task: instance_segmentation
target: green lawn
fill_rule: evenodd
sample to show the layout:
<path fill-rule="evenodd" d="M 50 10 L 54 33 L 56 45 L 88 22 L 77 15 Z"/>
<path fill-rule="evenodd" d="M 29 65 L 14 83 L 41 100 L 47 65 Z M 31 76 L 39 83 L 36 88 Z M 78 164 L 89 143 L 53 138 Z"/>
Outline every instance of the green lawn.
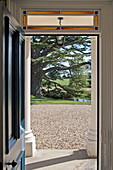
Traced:
<path fill-rule="evenodd" d="M 62 80 L 58 79 L 56 80 L 52 80 L 55 82 L 61 85 L 68 85 L 69 83 L 69 79 L 64 79 Z M 53 88 L 55 88 L 55 86 L 51 86 L 51 90 Z M 43 86 L 44 89 L 48 87 Z"/>
<path fill-rule="evenodd" d="M 58 80 L 54 81 L 62 85 L 68 85 L 69 83 L 69 79 L 65 79 L 61 80 L 57 79 Z"/>
<path fill-rule="evenodd" d="M 80 102 L 68 100 L 63 100 L 55 99 L 44 97 L 39 97 L 31 96 L 31 102 L 32 106 L 34 103 L 34 105 L 39 104 L 89 104 L 90 106 L 91 102 Z"/>

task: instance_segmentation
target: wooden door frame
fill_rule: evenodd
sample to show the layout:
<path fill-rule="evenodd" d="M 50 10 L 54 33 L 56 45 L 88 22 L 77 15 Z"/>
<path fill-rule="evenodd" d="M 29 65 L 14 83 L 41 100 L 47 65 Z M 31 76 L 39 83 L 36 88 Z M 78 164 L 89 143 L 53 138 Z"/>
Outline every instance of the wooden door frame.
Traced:
<path fill-rule="evenodd" d="M 37 5 L 39 10 L 40 9 L 67 9 L 71 9 L 75 10 L 80 9 L 100 9 L 101 11 L 101 23 L 100 40 L 101 38 L 100 47 L 101 51 L 100 52 L 100 77 L 99 75 L 100 83 L 100 110 L 100 120 L 101 118 L 100 127 L 101 130 L 100 135 L 100 139 L 102 144 L 100 150 L 101 155 L 100 156 L 100 170 L 102 167 L 102 170 L 111 169 L 113 166 L 112 161 L 113 163 L 113 132 L 112 134 L 113 128 L 113 118 L 112 114 L 113 106 L 113 75 L 112 77 L 113 71 L 112 67 L 113 63 L 113 46 L 112 48 L 113 40 L 113 2 L 108 0 L 105 1 L 99 0 L 95 3 L 95 2 L 96 1 L 92 0 L 89 2 L 82 1 L 82 3 L 77 1 L 77 2 L 72 1 L 72 4 L 70 1 L 66 0 L 66 4 L 64 1 L 57 1 L 51 2 L 46 0 L 41 2 L 41 1 L 34 3 L 30 4 L 26 4 L 26 2 L 20 1 L 20 5 L 18 2 L 13 12 L 15 17 L 16 17 L 17 10 L 19 14 L 21 8 L 36 8 Z M 0 107 L 1 111 L 0 112 L 2 112 L 2 97 L 0 97 Z M 0 84 L 0 93 L 2 96 L 2 84 Z M 21 16 L 21 14 L 17 16 L 17 20 L 20 20 Z M 1 73 L 2 69 L 2 65 L 0 61 L 0 73 Z M 0 113 L 0 119 L 3 119 L 2 115 Z M 4 135 L 0 131 L 0 136 Z M 0 143 L 0 148 L 2 148 L 2 146 Z M 0 48 L 2 46 L 2 44 L 0 44 Z M 0 79 L 1 77 L 2 79 L 1 74 L 0 74 Z M 0 35 L 2 34 L 0 30 Z M 2 52 L 1 48 L 0 53 Z M 1 15 L 1 10 L 0 13 Z M 1 20 L 0 23 L 2 22 Z"/>
<path fill-rule="evenodd" d="M 99 103 L 100 105 L 99 110 L 100 116 L 99 114 L 100 119 L 99 126 L 100 131 L 99 135 L 100 133 L 99 139 L 100 137 L 99 158 L 100 162 L 99 169 L 105 170 L 107 169 L 111 169 L 111 167 L 113 167 L 112 161 L 113 162 L 112 157 L 113 159 L 113 132 L 112 134 L 113 128 L 113 119 L 112 112 L 113 108 L 112 104 L 113 98 L 113 75 L 112 77 L 113 71 L 112 67 L 113 63 L 113 46 L 112 48 L 113 40 L 113 2 L 99 2 L 99 1 L 96 3 L 92 0 L 92 2 L 82 2 L 82 4 L 79 2 L 73 2 L 73 4 L 72 4 L 67 1 L 66 0 L 65 6 L 63 1 L 59 2 L 49 3 L 51 2 L 42 3 L 44 2 L 37 2 L 38 9 L 36 10 L 46 10 L 44 9 L 53 10 L 60 10 L 58 9 L 65 10 L 79 10 L 81 9 L 86 10 L 86 9 L 90 10 L 95 9 L 95 10 L 99 9 L 101 14 L 100 15 L 100 26 L 101 28 L 99 32 L 100 36 L 100 44 L 99 42 L 100 49 L 99 53 L 100 59 L 99 66 L 100 70 L 99 77 L 100 82 L 99 87 L 100 91 L 99 92 Z M 54 31 L 52 32 L 50 31 L 37 31 L 37 34 L 58 34 Z M 76 32 L 74 31 L 72 32 L 65 32 L 68 34 L 72 34 Z M 35 32 L 29 33 L 25 35 L 33 35 L 34 33 Z M 33 3 L 31 7 L 35 9 L 35 5 Z M 22 4 L 21 8 L 22 6 L 25 10 L 25 4 Z M 20 15 L 22 19 L 22 11 Z M 60 34 L 64 34 L 63 30 Z M 87 32 L 82 32 L 84 34 Z M 81 33 L 81 32 L 78 32 L 78 34 Z M 27 9 L 27 4 L 26 7 Z"/>

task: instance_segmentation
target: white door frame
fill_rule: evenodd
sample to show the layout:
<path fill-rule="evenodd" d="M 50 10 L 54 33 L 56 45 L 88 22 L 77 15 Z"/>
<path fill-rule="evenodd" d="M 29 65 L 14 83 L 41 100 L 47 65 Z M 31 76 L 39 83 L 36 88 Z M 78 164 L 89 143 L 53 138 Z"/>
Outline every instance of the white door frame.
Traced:
<path fill-rule="evenodd" d="M 111 17 L 112 7 L 111 9 L 110 3 L 105 5 L 104 4 L 99 7 L 99 6 L 92 9 L 100 9 L 101 8 L 101 31 L 99 32 L 100 38 L 99 37 L 100 45 L 99 43 L 100 48 L 100 52 L 99 57 L 100 57 L 99 70 L 100 75 L 99 76 L 100 80 L 99 85 L 100 88 L 99 93 L 99 118 L 100 116 L 99 123 L 99 129 L 100 133 L 99 140 L 99 154 L 100 152 L 99 159 L 99 169 L 103 168 L 101 169 L 103 170 L 108 169 L 111 167 L 111 163 L 110 162 L 112 158 L 111 145 L 112 144 L 110 139 L 112 134 L 112 128 L 111 124 L 112 116 L 111 114 L 112 104 L 111 100 L 112 96 L 112 88 L 111 83 L 112 77 L 110 76 L 112 72 L 112 52 L 113 54 L 112 48 L 113 47 L 108 44 L 112 41 L 112 35 L 113 35 L 111 27 L 111 21 L 112 23 Z M 51 32 L 38 32 L 38 34 L 46 34 L 52 33 Z M 78 32 L 66 32 L 66 34 L 75 34 Z M 77 34 L 86 34 L 86 32 L 80 32 Z M 64 32 L 63 31 L 58 34 L 64 34 Z M 87 6 L 87 9 L 91 9 L 92 8 Z M 76 10 L 78 9 L 76 5 L 75 11 Z M 81 5 L 80 8 L 83 9 Z M 54 32 L 52 32 L 54 34 L 57 34 Z M 108 30 L 109 27 L 109 32 Z"/>
<path fill-rule="evenodd" d="M 112 112 L 113 108 L 112 104 L 113 96 L 113 75 L 112 77 L 113 71 L 112 67 L 113 63 L 113 46 L 112 48 L 113 40 L 113 1 L 109 0 L 99 0 L 95 2 L 95 0 L 90 0 L 84 1 L 82 0 L 76 1 L 63 0 L 59 1 L 59 0 L 55 1 L 47 0 L 40 1 L 36 1 L 34 0 L 30 5 L 30 1 L 28 0 L 29 3 L 26 3 L 26 0 L 24 2 L 20 0 L 17 5 L 15 9 L 13 12 L 17 20 L 21 20 L 20 21 L 21 24 L 22 13 L 21 11 L 20 16 L 15 14 L 20 11 L 22 10 L 20 9 L 30 8 L 34 8 L 35 10 L 37 6 L 39 10 L 59 10 L 57 9 L 66 10 L 80 10 L 80 9 L 84 10 L 88 9 L 89 10 L 95 9 L 95 10 L 99 9 L 101 12 L 100 16 L 101 18 L 100 22 L 101 28 L 100 33 L 99 31 L 100 37 L 100 76 L 99 74 L 100 82 L 100 89 L 99 100 L 100 106 L 99 110 L 100 114 L 100 127 L 101 131 L 100 134 L 100 139 L 102 142 L 101 154 L 100 159 L 100 169 L 104 170 L 113 168 L 112 162 L 113 162 L 112 157 L 113 159 L 113 135 L 112 131 L 113 127 L 113 119 Z M 45 34 L 48 32 L 41 32 L 41 33 Z M 71 33 L 66 32 L 69 34 Z"/>

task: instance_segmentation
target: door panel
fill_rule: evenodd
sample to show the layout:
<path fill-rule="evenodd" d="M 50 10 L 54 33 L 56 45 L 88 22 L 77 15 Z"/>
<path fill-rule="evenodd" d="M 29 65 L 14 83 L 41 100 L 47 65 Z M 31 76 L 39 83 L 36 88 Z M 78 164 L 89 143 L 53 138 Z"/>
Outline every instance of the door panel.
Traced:
<path fill-rule="evenodd" d="M 13 71 L 14 69 L 13 76 L 13 108 L 14 124 L 14 136 L 16 139 L 20 138 L 20 118 L 19 109 L 20 111 L 19 104 L 19 56 L 20 58 L 19 53 L 19 33 L 16 29 L 16 32 L 15 30 L 12 36 L 13 42 Z"/>
<path fill-rule="evenodd" d="M 2 88 L 2 92 L 0 95 L 0 106 L 2 106 L 0 109 L 0 117 L 2 118 L 0 121 L 1 127 L 3 127 L 0 131 L 0 136 L 2 140 L 2 146 L 0 152 L 0 169 L 9 170 L 15 169 L 20 170 L 24 170 L 25 168 L 25 156 L 24 135 L 24 38 L 18 24 L 15 20 L 10 14 L 3 6 L 0 2 L 0 17 L 2 17 L 2 22 L 3 28 L 2 33 L 4 34 L 0 34 L 0 40 L 2 43 L 0 42 L 1 48 L 3 49 L 0 53 L 0 62 L 2 62 L 2 68 L 0 68 L 0 74 L 1 80 L 0 87 Z"/>

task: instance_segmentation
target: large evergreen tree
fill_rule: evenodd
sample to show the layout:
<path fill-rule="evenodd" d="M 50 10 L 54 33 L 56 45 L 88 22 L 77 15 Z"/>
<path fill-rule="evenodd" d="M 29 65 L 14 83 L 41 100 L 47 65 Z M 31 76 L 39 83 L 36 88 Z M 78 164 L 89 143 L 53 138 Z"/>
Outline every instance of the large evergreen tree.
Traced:
<path fill-rule="evenodd" d="M 56 36 L 48 36 L 44 35 L 46 36 L 35 36 L 34 35 L 31 49 L 32 47 L 32 83 L 31 94 L 35 96 L 40 95 L 41 91 L 41 88 L 42 80 L 45 80 L 49 82 L 49 83 L 53 83 L 63 89 L 69 92 L 71 92 L 71 90 L 69 90 L 69 87 L 63 86 L 53 81 L 53 79 L 62 78 L 61 75 L 63 75 L 67 76 L 71 79 L 70 83 L 70 87 L 72 87 L 75 83 L 76 85 L 76 78 L 74 79 L 77 75 L 76 76 L 77 72 L 81 73 L 81 76 L 83 76 L 83 72 L 88 69 L 91 63 L 88 59 L 87 61 L 83 58 L 90 56 L 90 48 L 91 44 L 90 37 L 86 36 L 65 36 L 65 42 L 63 46 L 58 46 L 56 43 Z M 80 86 L 82 87 L 84 83 L 82 82 Z M 80 78 L 79 76 L 78 79 Z"/>

